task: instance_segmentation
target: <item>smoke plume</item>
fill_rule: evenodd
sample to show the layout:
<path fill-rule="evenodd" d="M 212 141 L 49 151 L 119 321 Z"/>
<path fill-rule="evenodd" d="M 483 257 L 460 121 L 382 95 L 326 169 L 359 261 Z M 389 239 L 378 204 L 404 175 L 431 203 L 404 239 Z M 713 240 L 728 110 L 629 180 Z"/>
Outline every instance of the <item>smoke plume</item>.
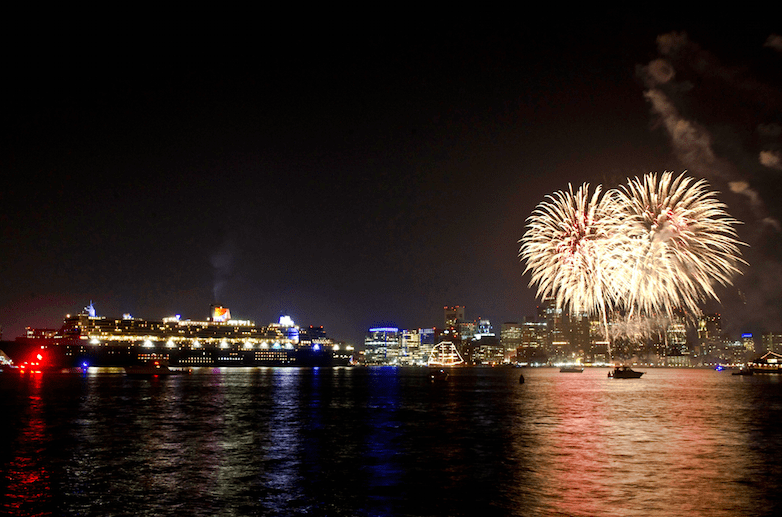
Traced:
<path fill-rule="evenodd" d="M 737 288 L 748 296 L 734 292 L 725 307 L 731 313 L 732 324 L 761 331 L 779 331 L 782 306 L 782 242 L 778 198 L 780 191 L 779 181 L 782 168 L 782 96 L 779 85 L 767 84 L 753 76 L 751 68 L 744 63 L 725 65 L 713 54 L 694 42 L 684 32 L 673 32 L 657 37 L 658 56 L 636 70 L 645 87 L 644 96 L 651 108 L 655 130 L 662 129 L 668 137 L 675 157 L 691 174 L 704 177 L 715 187 L 729 197 L 731 211 L 746 223 L 741 237 L 748 242 L 747 259 L 750 264 Z M 773 34 L 764 42 L 758 41 L 753 65 L 760 64 L 760 71 L 779 65 L 779 55 L 766 49 L 782 52 L 782 37 Z M 767 66 L 763 59 L 774 61 Z"/>

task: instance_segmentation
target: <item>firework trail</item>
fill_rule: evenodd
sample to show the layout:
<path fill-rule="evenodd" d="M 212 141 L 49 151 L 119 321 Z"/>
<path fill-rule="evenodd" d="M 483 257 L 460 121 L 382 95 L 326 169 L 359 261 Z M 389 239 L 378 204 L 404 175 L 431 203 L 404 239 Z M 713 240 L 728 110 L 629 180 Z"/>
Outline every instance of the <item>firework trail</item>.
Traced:
<path fill-rule="evenodd" d="M 647 316 L 664 313 L 670 318 L 675 308 L 682 308 L 691 314 L 699 314 L 699 304 L 708 298 L 719 299 L 714 290 L 716 284 L 729 285 L 733 276 L 740 272 L 738 267 L 741 262 L 735 225 L 740 224 L 726 212 L 725 205 L 717 200 L 715 193 L 709 190 L 706 182 L 681 175 L 675 178 L 671 172 L 665 172 L 659 177 L 653 173 L 631 180 L 615 193 L 622 219 L 622 230 L 632 243 L 625 258 L 629 277 L 625 278 L 626 291 L 623 297 L 625 308 L 631 315 L 637 311 Z"/>

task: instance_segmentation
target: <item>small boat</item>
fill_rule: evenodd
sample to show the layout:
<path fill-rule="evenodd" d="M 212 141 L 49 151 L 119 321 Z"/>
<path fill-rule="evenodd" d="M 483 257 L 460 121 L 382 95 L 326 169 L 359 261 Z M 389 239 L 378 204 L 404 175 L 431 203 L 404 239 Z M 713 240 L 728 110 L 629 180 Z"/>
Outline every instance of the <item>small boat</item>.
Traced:
<path fill-rule="evenodd" d="M 185 373 L 189 373 L 189 370 L 174 370 L 170 369 L 166 360 L 160 359 L 153 359 L 141 364 L 128 366 L 124 367 L 126 375 L 133 376 L 165 376 Z"/>
<path fill-rule="evenodd" d="M 747 368 L 741 368 L 740 370 L 734 371 L 733 370 L 732 375 L 737 376 L 749 376 L 753 375 L 753 371 L 751 369 Z"/>
<path fill-rule="evenodd" d="M 572 366 L 568 367 L 561 367 L 560 369 L 560 373 L 581 373 L 585 370 L 584 369 L 583 367 L 579 367 Z"/>
<path fill-rule="evenodd" d="M 430 379 L 432 382 L 439 381 L 443 381 L 447 380 L 449 375 L 448 372 L 443 369 L 430 369 Z"/>
<path fill-rule="evenodd" d="M 626 379 L 639 378 L 646 372 L 637 372 L 626 366 L 621 366 L 619 367 L 615 367 L 613 371 L 608 373 L 608 378 L 622 379 Z"/>

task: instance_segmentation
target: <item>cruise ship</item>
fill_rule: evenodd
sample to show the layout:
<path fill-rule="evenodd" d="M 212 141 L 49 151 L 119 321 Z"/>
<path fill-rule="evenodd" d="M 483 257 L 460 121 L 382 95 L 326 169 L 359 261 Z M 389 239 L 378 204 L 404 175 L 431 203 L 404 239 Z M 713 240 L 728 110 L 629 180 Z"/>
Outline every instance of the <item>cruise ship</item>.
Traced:
<path fill-rule="evenodd" d="M 347 364 L 351 361 L 351 349 L 342 349 L 325 336 L 322 327 L 299 328 L 288 316 L 281 317 L 279 322 L 260 327 L 252 321 L 231 319 L 229 308 L 213 304 L 210 309 L 211 317 L 204 321 L 183 319 L 178 315 L 157 320 L 145 320 L 126 314 L 121 318 L 97 316 L 92 303 L 77 315 L 66 315 L 62 326 L 57 332 L 39 332 L 28 328 L 28 336 L 22 340 L 43 350 L 50 363 L 63 366 L 124 366 L 161 358 L 173 366 L 329 366 Z"/>

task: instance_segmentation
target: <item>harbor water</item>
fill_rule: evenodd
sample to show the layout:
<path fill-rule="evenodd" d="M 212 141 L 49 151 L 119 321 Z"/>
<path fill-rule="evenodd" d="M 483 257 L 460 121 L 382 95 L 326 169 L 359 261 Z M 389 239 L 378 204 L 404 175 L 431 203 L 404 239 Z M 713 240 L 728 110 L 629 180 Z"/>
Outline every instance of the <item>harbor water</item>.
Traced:
<path fill-rule="evenodd" d="M 779 515 L 782 503 L 782 375 L 731 376 L 729 372 L 688 369 L 648 369 L 641 379 L 607 379 L 607 369 L 588 368 L 582 373 L 560 373 L 558 369 L 456 368 L 448 378 L 432 382 L 425 368 L 199 368 L 191 374 L 161 378 L 130 378 L 117 371 L 92 369 L 84 375 L 0 373 L 0 484 L 3 514 L 14 515 L 296 515 L 379 516 L 681 515 L 686 516 Z"/>

